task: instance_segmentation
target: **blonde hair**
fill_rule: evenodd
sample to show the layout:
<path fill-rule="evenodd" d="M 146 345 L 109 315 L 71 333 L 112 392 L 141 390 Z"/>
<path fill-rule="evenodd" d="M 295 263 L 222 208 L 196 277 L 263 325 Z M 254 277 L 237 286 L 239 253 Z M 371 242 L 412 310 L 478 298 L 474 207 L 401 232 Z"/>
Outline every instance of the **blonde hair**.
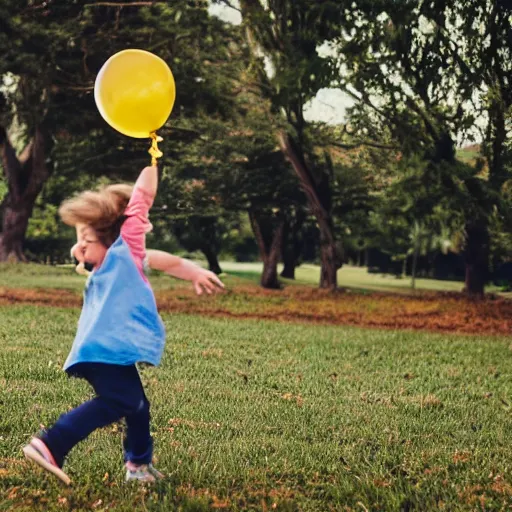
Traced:
<path fill-rule="evenodd" d="M 128 204 L 134 187 L 126 184 L 115 184 L 102 187 L 95 191 L 85 191 L 70 199 L 63 202 L 59 209 L 60 216 L 65 224 L 72 226 L 79 224 L 87 224 L 95 231 L 101 243 L 108 248 L 112 245 L 119 235 L 121 227 L 125 219 L 124 212 Z"/>

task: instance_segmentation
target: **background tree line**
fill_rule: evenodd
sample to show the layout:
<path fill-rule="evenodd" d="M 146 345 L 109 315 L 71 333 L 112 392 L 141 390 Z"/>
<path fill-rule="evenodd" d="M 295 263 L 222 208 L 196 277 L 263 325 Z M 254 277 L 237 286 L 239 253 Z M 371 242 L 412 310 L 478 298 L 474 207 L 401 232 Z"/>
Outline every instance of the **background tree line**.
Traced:
<path fill-rule="evenodd" d="M 349 260 L 375 271 L 464 279 L 467 294 L 483 295 L 485 285 L 512 264 L 511 76 L 512 12 L 504 0 L 345 1 L 271 0 L 217 1 L 240 11 L 242 24 L 235 26 L 209 15 L 207 0 L 105 2 L 53 0 L 39 1 L 0 0 L 0 150 L 2 158 L 0 260 L 64 260 L 73 234 L 57 221 L 57 206 L 66 196 L 102 181 L 129 181 L 147 161 L 147 144 L 115 133 L 99 116 L 93 98 L 94 79 L 102 64 L 115 52 L 130 47 L 149 49 L 167 61 L 176 77 L 177 99 L 171 118 L 163 131 L 162 187 L 154 211 L 153 247 L 202 252 L 213 270 L 220 273 L 219 255 L 243 260 L 259 258 L 264 262 L 262 286 L 279 287 L 277 263 L 284 262 L 283 276 L 293 278 L 296 266 L 307 260 L 321 263 L 320 287 L 337 288 L 336 271 Z M 340 89 L 354 101 L 343 123 L 335 126 L 305 120 L 305 107 L 325 87 Z"/>

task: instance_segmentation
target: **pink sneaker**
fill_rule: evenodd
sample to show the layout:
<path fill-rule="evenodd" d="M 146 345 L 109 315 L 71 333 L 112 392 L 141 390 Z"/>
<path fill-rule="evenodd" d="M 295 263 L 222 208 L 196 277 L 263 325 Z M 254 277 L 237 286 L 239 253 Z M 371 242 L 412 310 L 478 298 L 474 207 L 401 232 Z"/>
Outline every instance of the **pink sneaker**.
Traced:
<path fill-rule="evenodd" d="M 67 485 L 70 485 L 71 481 L 67 474 L 63 472 L 56 462 L 52 454 L 43 441 L 37 438 L 32 438 L 29 444 L 24 447 L 23 451 L 27 459 L 31 460 L 43 468 L 56 476 Z"/>

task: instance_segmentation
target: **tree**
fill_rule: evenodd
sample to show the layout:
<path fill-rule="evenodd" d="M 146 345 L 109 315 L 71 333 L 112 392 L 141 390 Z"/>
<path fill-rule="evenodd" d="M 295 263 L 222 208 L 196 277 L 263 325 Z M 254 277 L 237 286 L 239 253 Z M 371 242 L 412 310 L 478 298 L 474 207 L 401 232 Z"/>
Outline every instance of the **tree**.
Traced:
<path fill-rule="evenodd" d="M 221 153 L 217 153 L 216 161 L 224 163 L 217 166 L 217 173 L 210 179 L 225 209 L 234 212 L 247 211 L 263 265 L 261 284 L 264 288 L 281 288 L 277 273 L 277 265 L 283 253 L 286 231 L 297 222 L 296 214 L 304 208 L 305 198 L 297 187 L 296 180 L 282 154 L 275 146 L 272 132 L 268 127 L 268 121 L 262 111 L 254 109 L 245 112 L 243 129 L 230 130 L 222 144 L 217 148 Z"/>
<path fill-rule="evenodd" d="M 334 289 L 337 284 L 336 274 L 342 263 L 340 247 L 335 237 L 331 207 L 331 192 L 328 172 L 317 164 L 311 142 L 308 138 L 304 109 L 307 102 L 315 96 L 319 89 L 331 82 L 332 73 L 331 59 L 319 55 L 317 47 L 335 36 L 342 16 L 342 8 L 331 1 L 310 2 L 305 0 L 296 1 L 266 2 L 259 0 L 242 0 L 240 4 L 247 40 L 253 55 L 252 71 L 253 81 L 259 94 L 270 101 L 276 121 L 274 131 L 282 152 L 289 161 L 299 179 L 300 185 L 307 198 L 309 207 L 317 222 L 320 232 L 322 269 L 320 287 Z"/>
<path fill-rule="evenodd" d="M 62 134 L 70 125 L 66 116 L 69 100 L 74 97 L 74 108 L 81 113 L 82 97 L 88 88 L 84 81 L 84 73 L 80 68 L 82 61 L 72 58 L 79 52 L 81 32 L 77 29 L 77 20 L 81 20 L 81 7 L 75 4 L 65 8 L 63 2 L 49 2 L 39 5 L 28 2 L 16 2 L 4 0 L 0 3 L 0 17 L 2 24 L 0 39 L 0 49 L 2 56 L 0 75 L 5 85 L 0 110 L 0 148 L 2 155 L 2 165 L 8 192 L 1 205 L 0 260 L 12 259 L 23 260 L 23 243 L 29 219 L 36 199 L 54 167 L 51 155 Z M 7 126 L 17 125 L 18 144 L 14 144 L 7 131 Z M 22 149 L 17 155 L 15 145 L 20 145 Z"/>
<path fill-rule="evenodd" d="M 208 262 L 209 270 L 217 274 L 223 273 L 218 260 L 218 255 L 220 248 L 219 224 L 216 217 L 194 216 L 189 216 L 180 222 L 175 218 L 173 221 L 173 232 L 182 246 L 189 251 L 200 250 L 205 256 Z"/>
<path fill-rule="evenodd" d="M 304 206 L 299 205 L 295 207 L 290 208 L 289 215 L 285 221 L 283 226 L 281 256 L 283 263 L 283 268 L 280 275 L 284 278 L 291 279 L 295 279 L 295 272 L 296 268 L 300 263 L 301 255 L 304 244 L 302 229 L 307 216 Z"/>
<path fill-rule="evenodd" d="M 216 33 L 224 33 L 222 23 L 209 17 L 206 2 L 181 0 L 171 3 L 156 1 L 139 2 L 127 1 L 123 3 L 51 0 L 39 4 L 29 1 L 0 0 L 0 50 L 2 54 L 0 73 L 3 83 L 10 79 L 11 87 L 3 87 L 3 101 L 0 106 L 0 149 L 2 153 L 2 166 L 8 190 L 2 205 L 2 229 L 0 243 L 0 259 L 23 259 L 22 247 L 27 225 L 35 200 L 52 172 L 69 173 L 72 178 L 83 173 L 110 176 L 115 179 L 131 180 L 139 167 L 148 162 L 146 141 L 136 142 L 115 132 L 99 117 L 92 95 L 96 74 L 109 56 L 128 47 L 142 47 L 154 52 L 169 63 L 175 76 L 179 93 L 172 118 L 172 141 L 200 136 L 197 132 L 179 128 L 183 118 L 189 120 L 197 111 L 220 112 L 231 100 L 219 95 L 214 69 L 205 73 L 208 52 L 217 45 Z M 167 128 L 163 129 L 169 158 L 175 156 Z M 16 152 L 12 134 L 18 135 L 21 151 Z M 18 129 L 8 134 L 8 126 Z M 223 48 L 214 48 L 218 55 Z"/>
<path fill-rule="evenodd" d="M 447 2 L 436 0 L 416 2 L 357 2 L 347 21 L 354 30 L 340 34 L 339 55 L 343 72 L 339 81 L 339 86 L 357 101 L 350 120 L 357 134 L 363 129 L 377 140 L 396 140 L 404 157 L 419 154 L 428 165 L 423 168 L 425 180 L 431 177 L 443 184 L 443 197 L 455 197 L 451 207 L 465 216 L 466 246 L 466 290 L 469 295 L 482 296 L 488 270 L 488 221 L 492 207 L 510 172 L 505 165 L 506 149 L 506 118 L 510 103 L 510 15 L 503 2 L 480 0 Z M 471 169 L 456 162 L 456 142 L 476 136 L 478 113 L 486 126 L 484 137 L 489 175 L 484 176 L 481 164 Z"/>
<path fill-rule="evenodd" d="M 35 200 L 51 172 L 51 168 L 47 164 L 45 155 L 49 148 L 50 142 L 45 134 L 43 126 L 39 126 L 35 129 L 33 138 L 18 158 L 4 128 L 0 126 L 0 149 L 8 187 L 8 192 L 2 203 L 2 232 L 0 236 L 0 261 L 15 260 L 24 260 L 22 245 Z"/>
<path fill-rule="evenodd" d="M 213 196 L 207 180 L 195 178 L 185 178 L 187 168 L 183 169 L 183 161 L 175 163 L 172 174 L 169 173 L 163 177 L 160 187 L 158 199 L 152 215 L 154 222 L 157 237 L 165 236 L 167 232 L 172 232 L 180 245 L 188 251 L 201 251 L 206 258 L 210 270 L 218 274 L 223 273 L 218 260 L 223 235 L 229 230 L 234 221 Z"/>

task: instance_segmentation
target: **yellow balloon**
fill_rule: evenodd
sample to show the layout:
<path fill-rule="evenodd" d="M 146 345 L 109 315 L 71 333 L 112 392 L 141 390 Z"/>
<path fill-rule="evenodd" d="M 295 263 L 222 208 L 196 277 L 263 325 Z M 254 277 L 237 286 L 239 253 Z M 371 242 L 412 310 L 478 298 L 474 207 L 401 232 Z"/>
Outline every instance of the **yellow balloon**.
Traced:
<path fill-rule="evenodd" d="M 96 78 L 94 91 L 96 104 L 103 118 L 114 128 L 125 135 L 137 138 L 146 138 L 165 124 L 172 110 L 175 99 L 175 82 L 171 71 L 167 64 L 162 59 L 147 51 L 136 49 L 129 49 L 117 53 L 108 59 L 101 69 Z"/>

